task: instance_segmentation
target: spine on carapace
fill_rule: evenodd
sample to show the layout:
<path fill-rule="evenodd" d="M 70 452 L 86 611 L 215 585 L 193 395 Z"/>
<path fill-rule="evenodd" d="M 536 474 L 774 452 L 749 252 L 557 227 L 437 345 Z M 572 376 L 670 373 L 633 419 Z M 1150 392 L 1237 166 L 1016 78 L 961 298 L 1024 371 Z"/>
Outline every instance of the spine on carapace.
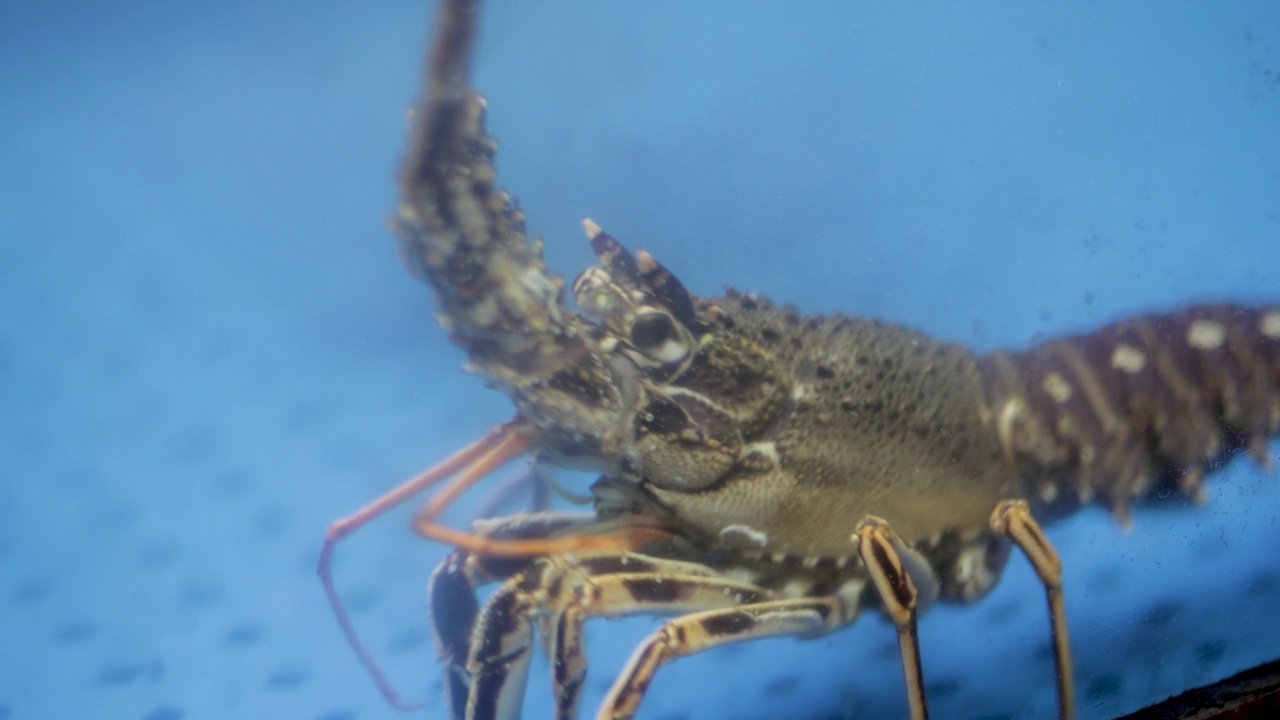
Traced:
<path fill-rule="evenodd" d="M 1044 342 L 1021 352 L 992 352 L 978 360 L 990 419 L 1008 462 L 1017 465 L 1030 497 L 1046 515 L 1064 511 L 1097 497 L 1124 523 L 1132 500 L 1175 489 L 1199 501 L 1206 472 L 1233 452 L 1245 447 L 1262 464 L 1269 465 L 1268 439 L 1280 429 L 1280 306 L 1256 308 L 1218 304 L 1192 306 L 1172 313 L 1132 317 L 1088 333 Z"/>

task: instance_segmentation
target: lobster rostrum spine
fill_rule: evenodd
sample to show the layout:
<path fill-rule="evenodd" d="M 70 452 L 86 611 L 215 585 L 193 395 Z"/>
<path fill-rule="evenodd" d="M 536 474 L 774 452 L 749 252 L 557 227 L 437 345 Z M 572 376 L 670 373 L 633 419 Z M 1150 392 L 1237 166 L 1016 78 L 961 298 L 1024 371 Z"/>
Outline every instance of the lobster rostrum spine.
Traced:
<path fill-rule="evenodd" d="M 458 475 L 418 516 L 422 534 L 459 546 L 431 576 L 431 606 L 455 719 L 518 718 L 534 635 L 539 634 L 552 661 L 557 720 L 575 718 L 586 667 L 580 625 L 590 617 L 642 613 L 678 614 L 643 644 L 611 690 L 599 717 L 630 718 L 658 667 L 677 657 L 728 642 L 778 635 L 815 636 L 848 625 L 865 606 L 883 610 L 898 630 L 911 715 L 926 715 L 914 617 L 932 601 L 972 602 L 994 586 L 1014 544 L 1025 552 L 1045 585 L 1053 630 L 1060 717 L 1073 716 L 1072 685 L 1059 560 L 1037 525 L 1098 498 L 1123 522 L 1133 501 L 1164 496 L 1170 488 L 1196 499 L 1207 471 L 1242 447 L 1265 463 L 1268 437 L 1280 430 L 1280 308 L 1202 305 L 1165 315 L 1139 317 L 1016 352 L 976 353 L 907 328 L 866 318 L 809 315 L 733 289 L 720 298 L 695 296 L 647 252 L 630 252 L 589 219 L 583 226 L 600 262 L 580 275 L 571 288 L 580 313 L 566 306 L 563 279 L 547 271 L 537 242 L 527 241 L 523 215 L 496 183 L 495 144 L 483 128 L 485 104 L 468 83 L 479 13 L 476 0 L 444 0 L 400 182 L 402 197 L 393 220 L 408 267 L 435 288 L 443 327 L 468 356 L 470 369 L 513 398 L 517 419 L 332 529 L 320 565 L 332 599 L 327 563 L 332 544 L 369 517 L 424 486 Z M 470 533 L 440 531 L 433 519 L 450 500 L 494 467 L 527 450 L 552 463 L 597 469 L 590 513 L 527 513 L 475 523 Z M 501 585 L 487 603 L 477 603 L 475 589 L 492 581 Z"/>

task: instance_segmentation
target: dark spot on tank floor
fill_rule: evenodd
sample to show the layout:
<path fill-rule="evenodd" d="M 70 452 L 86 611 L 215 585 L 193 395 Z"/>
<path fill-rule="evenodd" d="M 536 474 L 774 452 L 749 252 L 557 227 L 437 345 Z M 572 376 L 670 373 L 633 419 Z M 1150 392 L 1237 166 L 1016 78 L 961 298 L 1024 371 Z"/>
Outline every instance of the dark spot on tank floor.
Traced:
<path fill-rule="evenodd" d="M 1227 651 L 1227 644 L 1223 641 L 1205 641 L 1196 645 L 1195 654 L 1199 661 L 1205 664 L 1212 664 L 1222 659 L 1225 655 Z"/>
<path fill-rule="evenodd" d="M 14 602 L 19 604 L 34 603 L 38 603 L 48 598 L 52 593 L 53 588 L 51 584 L 43 580 L 38 579 L 23 583 L 16 588 L 13 593 L 12 598 Z"/>
<path fill-rule="evenodd" d="M 962 685 L 959 679 L 943 679 L 927 683 L 926 688 L 926 698 L 941 700 L 954 695 L 961 689 Z"/>
<path fill-rule="evenodd" d="M 349 614 L 359 614 L 370 610 L 377 605 L 377 593 L 373 591 L 365 589 L 357 589 L 347 594 L 343 599 L 344 604 Z"/>
<path fill-rule="evenodd" d="M 1264 571 L 1252 578 L 1246 587 L 1247 592 L 1254 595 L 1269 596 L 1277 594 L 1280 589 L 1280 573 L 1268 571 Z"/>
<path fill-rule="evenodd" d="M 12 709 L 10 705 L 4 703 L 0 703 L 0 720 L 7 720 L 11 717 L 13 713 Z"/>
<path fill-rule="evenodd" d="M 1025 603 L 1014 600 L 1007 600 L 983 609 L 982 622 L 991 626 L 1000 626 L 1017 620 L 1024 610 Z"/>
<path fill-rule="evenodd" d="M 265 626 L 258 623 L 249 622 L 232 627 L 225 632 L 222 639 L 224 644 L 231 647 L 244 648 L 253 646 L 258 644 L 265 638 L 266 632 Z"/>
<path fill-rule="evenodd" d="M 900 661 L 900 649 L 896 641 L 891 642 L 881 642 L 876 645 L 871 655 L 875 661 L 882 663 L 893 662 L 895 663 Z"/>
<path fill-rule="evenodd" d="M 290 691 L 295 690 L 307 683 L 310 679 L 310 671 L 300 667 L 284 667 L 273 671 L 267 678 L 267 688 L 278 691 Z"/>
<path fill-rule="evenodd" d="M 388 644 L 388 653 L 397 654 L 414 651 L 429 643 L 431 637 L 425 628 L 412 628 L 403 630 L 395 635 Z"/>
<path fill-rule="evenodd" d="M 311 435 L 321 428 L 330 417 L 331 413 L 317 402 L 309 401 L 295 401 L 291 403 L 284 414 L 283 423 L 284 429 L 299 435 Z"/>
<path fill-rule="evenodd" d="M 142 720 L 181 720 L 186 717 L 185 711 L 178 707 L 169 705 L 162 705 L 154 708 L 142 716 Z"/>
<path fill-rule="evenodd" d="M 1153 629 L 1163 629 L 1169 627 L 1175 623 L 1180 612 L 1180 607 L 1175 603 L 1160 603 L 1150 608 L 1143 616 L 1143 621 L 1146 626 Z"/>
<path fill-rule="evenodd" d="M 773 679 L 764 686 L 762 693 L 765 696 L 787 697 L 793 695 L 802 683 L 802 678 L 798 675 L 793 674 L 786 675 Z"/>
<path fill-rule="evenodd" d="M 253 537 L 264 540 L 273 540 L 282 536 L 289 530 L 289 514 L 284 508 L 272 505 L 262 508 L 255 513 L 252 520 L 251 529 Z"/>
<path fill-rule="evenodd" d="M 99 468 L 81 464 L 77 462 L 71 464 L 58 466 L 50 471 L 48 481 L 50 485 L 71 494 L 77 494 L 84 495 L 93 490 L 104 487 L 107 483 L 103 473 Z"/>
<path fill-rule="evenodd" d="M 65 623 L 56 628 L 50 636 L 51 642 L 61 645 L 68 645 L 81 643 L 93 637 L 97 631 L 96 625 L 88 621 L 79 620 Z"/>
<path fill-rule="evenodd" d="M 1092 574 L 1085 582 L 1089 593 L 1103 595 L 1113 592 L 1121 586 L 1124 575 L 1123 567 L 1113 565 L 1109 565 Z"/>
<path fill-rule="evenodd" d="M 1090 680 L 1087 685 L 1084 696 L 1090 701 L 1099 700 L 1116 696 L 1121 690 L 1123 683 L 1122 678 L 1114 674 L 1104 673 Z"/>
<path fill-rule="evenodd" d="M 224 442 L 220 433 L 211 426 L 196 426 L 185 429 L 169 445 L 167 454 L 175 461 L 180 464 L 190 466 L 203 466 L 221 455 Z"/>
<path fill-rule="evenodd" d="M 97 677 L 97 681 L 100 685 L 109 686 L 119 686 L 129 684 L 139 680 L 158 681 L 165 674 L 165 667 L 160 659 L 153 659 L 136 662 L 112 663 L 104 665 L 100 668 Z"/>
<path fill-rule="evenodd" d="M 172 566 L 177 559 L 179 552 L 176 544 L 168 541 L 154 541 L 148 543 L 138 550 L 136 560 L 138 567 L 145 570 L 159 570 Z"/>
<path fill-rule="evenodd" d="M 1037 645 L 1034 654 L 1037 661 L 1044 662 L 1053 662 L 1055 655 L 1051 638 L 1042 639 Z"/>
<path fill-rule="evenodd" d="M 749 643 L 735 643 L 716 648 L 716 652 L 719 657 L 726 659 L 739 656 L 750 651 L 751 648 Z"/>
<path fill-rule="evenodd" d="M 112 535 L 122 535 L 126 531 L 134 528 L 139 525 L 140 512 L 138 508 L 123 501 L 116 500 L 94 504 L 86 513 L 86 529 L 88 535 L 103 538 Z"/>
<path fill-rule="evenodd" d="M 210 582 L 193 582 L 184 586 L 180 593 L 179 602 L 182 607 L 193 609 L 199 609 L 216 605 L 222 596 L 222 590 L 218 584 Z"/>
<path fill-rule="evenodd" d="M 257 484 L 254 474 L 246 469 L 238 468 L 225 471 L 217 476 L 210 482 L 210 493 L 214 498 L 223 499 L 233 499 L 244 495 Z"/>
<path fill-rule="evenodd" d="M 111 664 L 98 669 L 97 682 L 102 685 L 111 686 L 118 686 L 132 683 L 140 674 L 140 668 L 133 664 Z"/>

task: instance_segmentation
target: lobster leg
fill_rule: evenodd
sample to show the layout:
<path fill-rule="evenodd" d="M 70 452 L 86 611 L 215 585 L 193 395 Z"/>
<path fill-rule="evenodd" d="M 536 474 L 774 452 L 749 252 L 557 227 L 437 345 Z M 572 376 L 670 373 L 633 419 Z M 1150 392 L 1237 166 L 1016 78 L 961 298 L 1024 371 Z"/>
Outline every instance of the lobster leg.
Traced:
<path fill-rule="evenodd" d="M 633 717 L 658 667 L 674 659 L 725 644 L 779 636 L 811 637 L 832 631 L 850 622 L 857 609 L 835 596 L 777 600 L 686 615 L 668 621 L 640 645 L 608 693 L 596 720 L 625 720 Z"/>
<path fill-rule="evenodd" d="M 466 671 L 465 663 L 469 648 L 470 633 L 479 609 L 476 597 L 477 581 L 468 563 L 468 553 L 454 551 L 432 572 L 427 588 L 427 595 L 440 663 L 444 666 L 445 678 L 451 719 L 462 720 L 471 678 Z"/>
<path fill-rule="evenodd" d="M 917 629 L 917 608 L 919 593 L 912 576 L 920 577 L 922 571 L 910 564 L 916 557 L 882 519 L 869 516 L 858 525 L 853 537 L 860 555 L 881 598 L 886 613 L 895 625 L 898 635 L 909 709 L 912 720 L 925 720 L 927 715 Z"/>
<path fill-rule="evenodd" d="M 455 550 L 433 572 L 426 590 L 440 662 L 444 666 L 452 719 L 463 720 L 471 678 L 466 666 L 471 646 L 471 636 L 479 610 L 475 590 L 482 584 L 507 578 L 528 568 L 537 559 L 524 557 L 484 556 Z M 493 520 L 477 520 L 473 525 L 476 531 L 488 536 L 507 540 L 572 532 L 595 522 L 595 514 L 550 511 L 524 514 Z"/>
<path fill-rule="evenodd" d="M 640 613 L 682 613 L 761 602 L 768 598 L 767 591 L 757 586 L 716 576 L 704 566 L 623 552 L 572 557 L 558 556 L 543 558 L 506 580 L 479 612 L 471 638 L 467 672 L 472 680 L 464 720 L 509 720 L 519 715 L 535 626 L 543 634 L 552 668 L 557 720 L 575 719 L 586 670 L 581 627 L 587 617 L 615 617 Z M 648 680 L 625 696 L 633 713 Z"/>
<path fill-rule="evenodd" d="M 1000 503 L 993 512 L 990 523 L 994 532 L 1007 536 L 1022 549 L 1032 564 L 1045 588 L 1049 607 L 1058 687 L 1059 717 L 1063 720 L 1071 720 L 1075 717 L 1073 672 L 1062 587 L 1062 566 L 1060 558 L 1032 516 L 1027 502 L 1020 500 L 1008 500 Z"/>

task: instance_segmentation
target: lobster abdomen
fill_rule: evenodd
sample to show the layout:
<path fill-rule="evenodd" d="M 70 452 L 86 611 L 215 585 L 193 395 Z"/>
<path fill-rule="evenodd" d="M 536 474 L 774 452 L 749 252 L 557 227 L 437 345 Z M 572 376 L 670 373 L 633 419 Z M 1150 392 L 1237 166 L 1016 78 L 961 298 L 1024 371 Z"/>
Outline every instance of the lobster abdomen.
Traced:
<path fill-rule="evenodd" d="M 1124 523 L 1133 499 L 1156 496 L 1172 488 L 1199 500 L 1206 471 L 1239 449 L 1246 448 L 1263 464 L 1268 462 L 1267 438 L 1280 430 L 1280 308 L 1214 304 L 1193 306 L 1172 313 L 1137 316 L 1111 324 L 1090 333 L 1050 340 L 1020 352 L 993 352 L 978 359 L 987 405 L 1007 460 L 1016 465 L 1042 515 L 1063 513 L 1097 496 Z"/>

